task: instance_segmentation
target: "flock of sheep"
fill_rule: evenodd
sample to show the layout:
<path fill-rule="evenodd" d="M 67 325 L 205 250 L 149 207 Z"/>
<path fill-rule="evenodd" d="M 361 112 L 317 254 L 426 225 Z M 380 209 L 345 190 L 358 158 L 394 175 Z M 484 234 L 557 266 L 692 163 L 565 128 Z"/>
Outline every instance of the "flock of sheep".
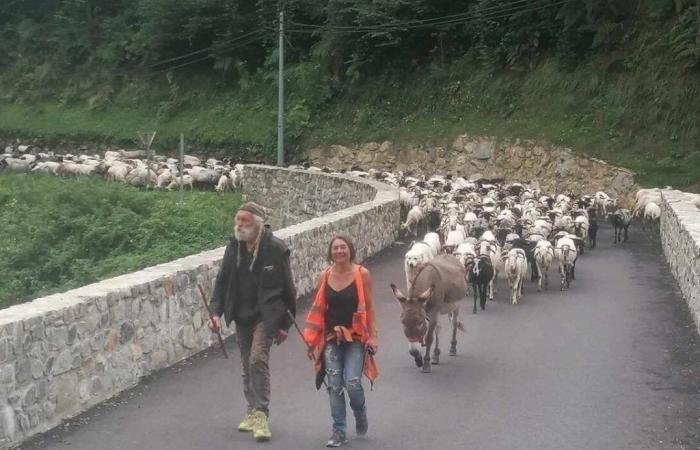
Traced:
<path fill-rule="evenodd" d="M 102 177 L 109 181 L 128 183 L 134 186 L 152 186 L 159 189 L 171 190 L 181 185 L 190 189 L 196 187 L 224 192 L 239 188 L 241 184 L 243 165 L 212 158 L 203 161 L 196 156 L 184 155 L 183 162 L 183 171 L 179 169 L 180 163 L 178 159 L 155 155 L 150 163 L 142 158 L 144 151 L 106 151 L 103 156 L 98 154 L 90 155 L 56 154 L 52 152 L 43 152 L 33 153 L 31 147 L 26 145 L 19 145 L 15 147 L 8 146 L 0 156 L 0 169 L 46 172 L 58 175 L 72 176 L 83 175 Z"/>
<path fill-rule="evenodd" d="M 576 197 L 572 194 L 548 195 L 522 183 L 498 184 L 480 180 L 469 181 L 462 178 L 450 178 L 435 176 L 427 180 L 405 177 L 399 181 L 401 203 L 406 214 L 401 230 L 415 239 L 422 235 L 422 240 L 414 241 L 405 257 L 406 283 L 409 289 L 421 265 L 441 254 L 452 254 L 464 267 L 474 295 L 474 314 L 477 310 L 477 298 L 484 310 L 487 296 L 492 301 L 496 292 L 496 281 L 500 273 L 504 273 L 510 285 L 510 300 L 514 305 L 519 302 L 523 293 L 523 285 L 529 266 L 532 280 L 537 282 L 539 291 L 548 287 L 548 270 L 554 264 L 558 265 L 561 290 L 567 290 L 575 278 L 576 262 L 585 249 L 595 247 L 599 218 L 607 219 L 615 228 L 615 243 L 628 240 L 628 228 L 634 216 L 641 217 L 645 225 L 658 223 L 660 216 L 660 189 L 644 189 L 637 192 L 635 204 L 632 210 L 619 207 L 617 201 L 603 192 Z"/>
<path fill-rule="evenodd" d="M 402 215 L 401 234 L 414 240 L 404 258 L 406 285 L 410 292 L 418 271 L 428 262 L 440 255 L 452 255 L 465 267 L 467 280 L 474 295 L 473 313 L 477 313 L 477 300 L 485 310 L 486 299 L 494 300 L 498 275 L 504 273 L 510 285 L 510 301 L 516 305 L 522 297 L 524 281 L 529 267 L 531 281 L 537 282 L 539 291 L 548 288 L 548 271 L 553 264 L 559 267 L 561 291 L 569 289 L 575 277 L 576 263 L 585 250 L 595 248 L 599 219 L 607 220 L 614 228 L 614 243 L 627 242 L 629 226 L 634 218 L 640 218 L 643 227 L 658 227 L 661 211 L 661 190 L 657 188 L 638 190 L 632 209 L 623 208 L 616 199 L 601 191 L 591 195 L 567 193 L 549 195 L 534 187 L 521 183 L 502 184 L 503 180 L 471 179 L 446 175 L 425 176 L 371 169 L 365 171 L 358 167 L 339 171 L 305 165 L 290 168 L 376 179 L 399 188 Z M 696 200 L 700 205 L 700 196 Z"/>

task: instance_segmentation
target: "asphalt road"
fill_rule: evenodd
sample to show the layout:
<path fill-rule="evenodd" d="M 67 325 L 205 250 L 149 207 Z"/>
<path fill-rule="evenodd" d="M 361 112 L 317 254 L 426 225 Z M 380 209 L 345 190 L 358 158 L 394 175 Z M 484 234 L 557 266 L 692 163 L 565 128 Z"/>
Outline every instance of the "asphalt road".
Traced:
<path fill-rule="evenodd" d="M 444 343 L 441 364 L 425 375 L 413 365 L 398 320 L 399 307 L 387 286 L 393 281 L 401 286 L 403 246 L 398 245 L 382 253 L 369 264 L 375 279 L 380 337 L 379 365 L 380 377 L 373 392 L 366 386 L 370 431 L 364 439 L 353 436 L 354 423 L 349 413 L 350 449 L 476 449 L 481 450 L 544 449 L 700 449 L 700 340 L 656 239 L 634 228 L 629 243 L 613 246 L 611 231 L 605 227 L 599 232 L 599 247 L 578 259 L 577 278 L 569 292 L 558 291 L 558 275 L 552 270 L 550 290 L 540 295 L 528 281 L 521 305 L 507 304 L 507 283 L 502 279 L 496 301 L 488 303 L 486 311 L 473 316 L 467 302 L 461 316 L 468 331 L 459 337 L 458 357 L 448 357 Z M 27 449 L 117 450 L 128 449 L 177 450 L 210 449 L 321 449 L 329 435 L 331 422 L 326 391 L 314 389 L 311 365 L 297 335 L 273 350 L 271 424 L 274 439 L 264 444 L 253 443 L 251 435 L 235 431 L 244 409 L 235 342 L 227 343 L 234 360 L 226 360 L 214 349 L 144 379 L 142 384 L 21 447 Z M 449 340 L 443 327 L 443 343 Z"/>

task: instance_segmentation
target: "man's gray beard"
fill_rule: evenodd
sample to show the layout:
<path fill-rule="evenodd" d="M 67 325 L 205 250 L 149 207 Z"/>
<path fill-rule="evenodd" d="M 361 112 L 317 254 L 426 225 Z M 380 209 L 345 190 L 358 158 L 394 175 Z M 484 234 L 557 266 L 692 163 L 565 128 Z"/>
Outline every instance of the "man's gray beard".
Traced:
<path fill-rule="evenodd" d="M 243 230 L 239 230 L 236 226 L 234 229 L 234 234 L 235 238 L 239 241 L 246 242 L 252 242 L 256 239 L 257 235 L 257 231 L 255 227 L 249 228 Z"/>

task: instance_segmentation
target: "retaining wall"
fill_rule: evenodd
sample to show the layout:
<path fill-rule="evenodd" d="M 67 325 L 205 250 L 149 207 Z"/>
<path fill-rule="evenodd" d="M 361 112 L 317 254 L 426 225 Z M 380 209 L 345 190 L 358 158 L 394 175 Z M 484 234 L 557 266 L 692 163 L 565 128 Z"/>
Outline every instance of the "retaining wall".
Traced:
<path fill-rule="evenodd" d="M 670 190 L 662 190 L 660 232 L 663 250 L 684 297 L 688 304 L 700 334 L 700 211 L 691 197 L 687 194 L 680 191 Z"/>
<path fill-rule="evenodd" d="M 210 346 L 214 340 L 206 325 L 206 315 L 197 286 L 200 282 L 207 293 L 211 291 L 226 248 L 222 247 L 65 292 L 37 299 L 31 302 L 0 310 L 0 449 L 16 446 L 29 436 L 45 431 L 136 384 L 142 376 L 173 364 Z M 345 233 L 355 238 L 360 260 L 372 255 L 393 243 L 398 234 L 399 220 L 398 192 L 387 186 L 369 181 L 262 166 L 247 166 L 245 170 L 244 196 L 257 201 L 277 212 L 284 204 L 286 216 L 274 216 L 288 223 L 299 222 L 275 232 L 290 248 L 292 271 L 300 296 L 310 293 L 314 287 L 316 276 L 324 265 L 329 236 L 336 232 Z"/>

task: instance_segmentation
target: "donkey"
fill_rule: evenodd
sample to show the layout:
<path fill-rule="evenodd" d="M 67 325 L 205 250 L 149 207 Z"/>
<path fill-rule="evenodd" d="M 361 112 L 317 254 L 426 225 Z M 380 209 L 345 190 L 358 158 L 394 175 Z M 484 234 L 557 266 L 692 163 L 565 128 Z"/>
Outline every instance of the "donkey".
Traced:
<path fill-rule="evenodd" d="M 406 336 L 409 342 L 409 352 L 418 367 L 422 367 L 423 372 L 431 372 L 431 364 L 439 364 L 440 351 L 439 344 L 439 314 L 447 314 L 452 321 L 453 328 L 450 352 L 451 357 L 456 355 L 456 338 L 457 328 L 463 331 L 463 327 L 459 319 L 459 301 L 466 297 L 466 273 L 464 267 L 457 258 L 451 255 L 439 255 L 430 261 L 420 265 L 419 270 L 409 288 L 407 295 L 402 292 L 392 282 L 390 286 L 402 309 L 400 319 Z M 419 343 L 425 346 L 425 353 L 421 360 Z M 431 361 L 430 352 L 434 339 L 435 347 Z"/>

